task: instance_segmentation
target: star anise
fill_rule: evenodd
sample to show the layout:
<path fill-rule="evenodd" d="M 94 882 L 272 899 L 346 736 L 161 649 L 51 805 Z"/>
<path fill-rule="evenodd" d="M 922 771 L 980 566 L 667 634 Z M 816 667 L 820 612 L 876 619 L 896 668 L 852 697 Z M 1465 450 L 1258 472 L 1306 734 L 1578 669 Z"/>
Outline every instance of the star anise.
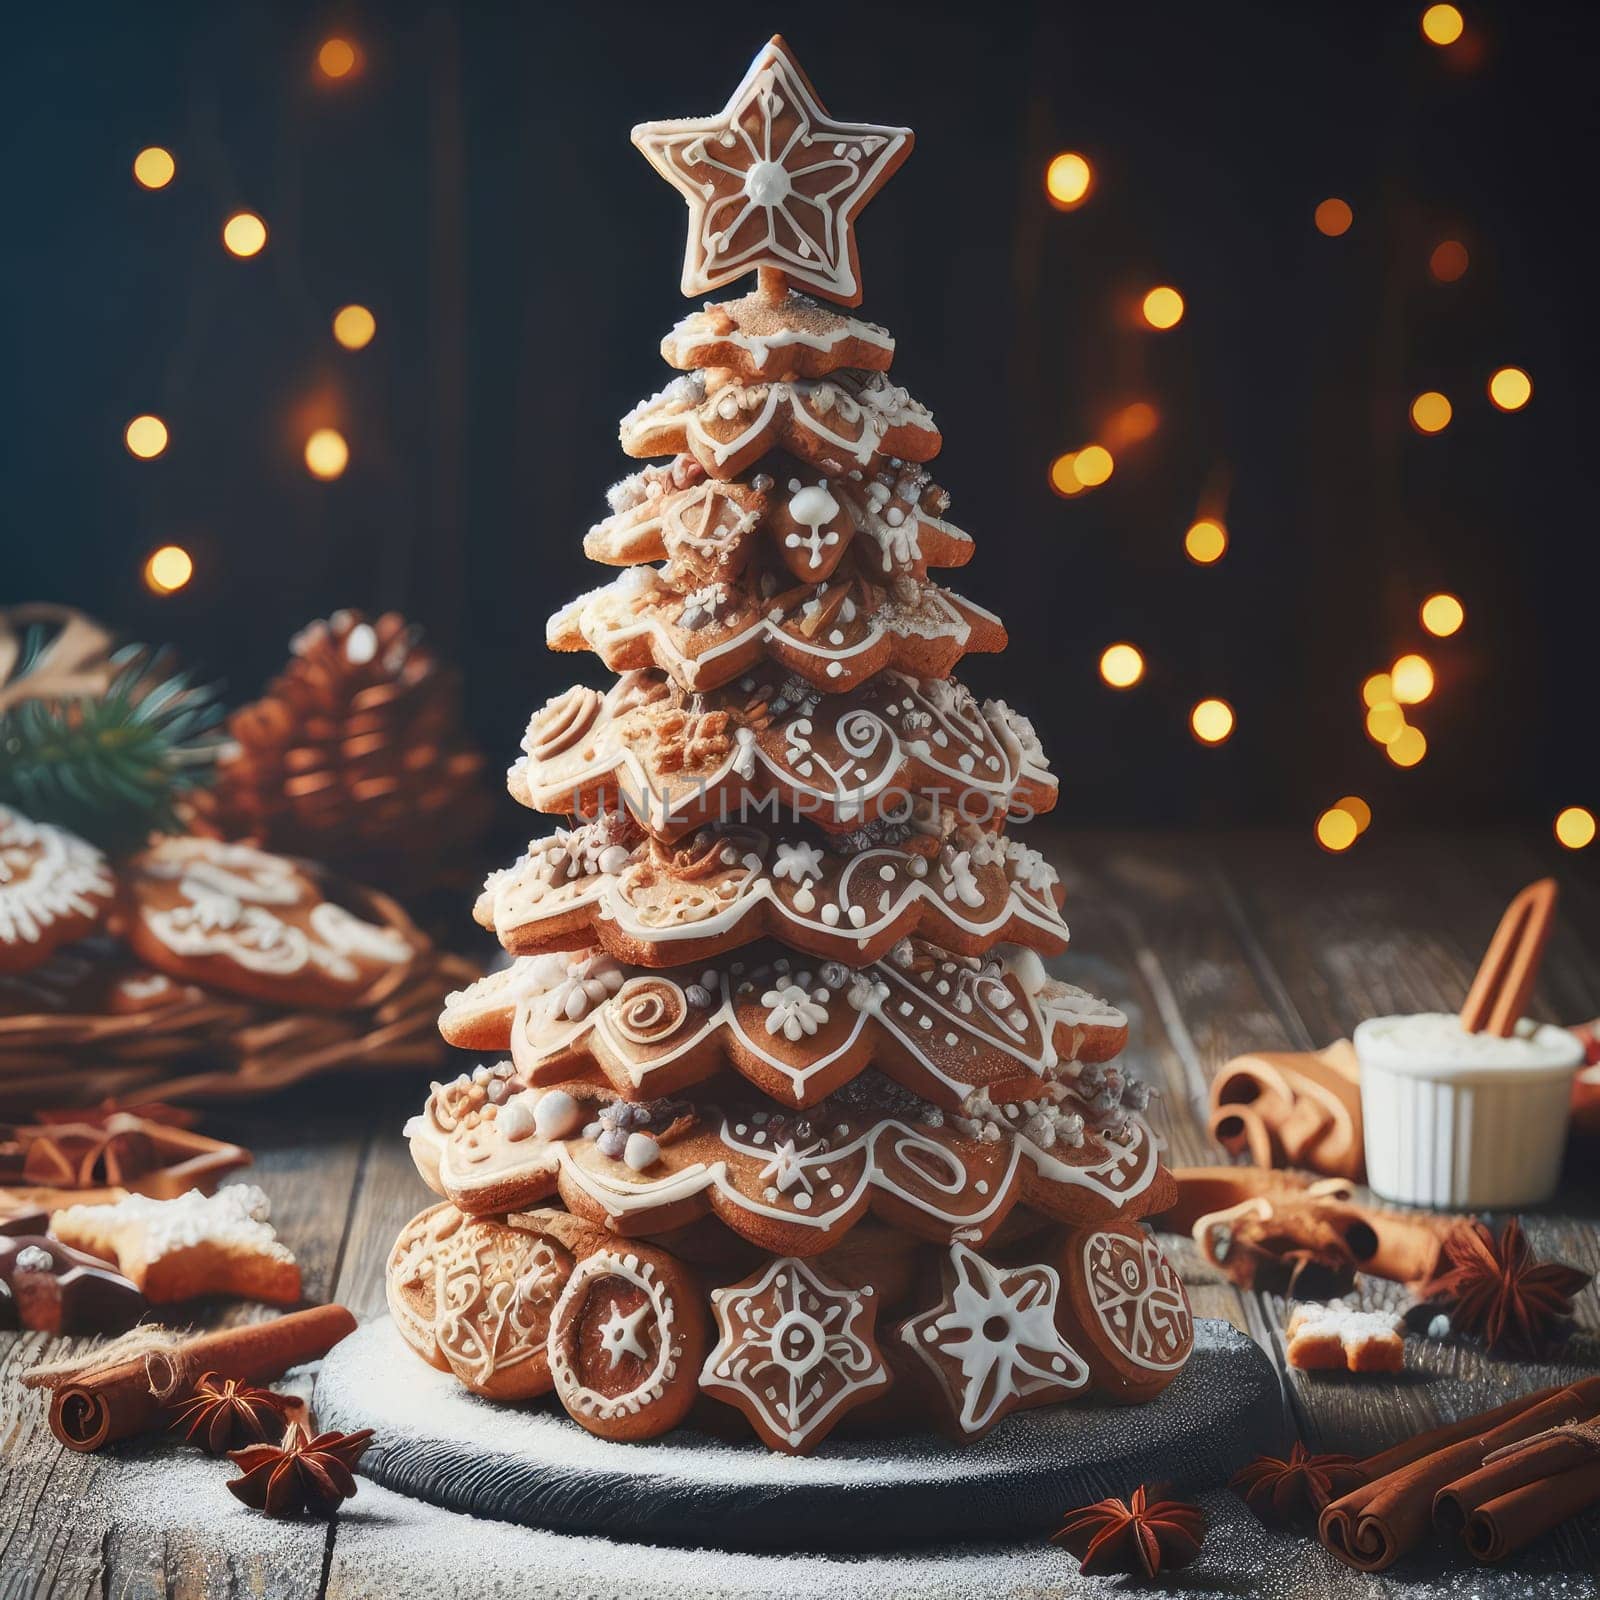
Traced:
<path fill-rule="evenodd" d="M 1127 1502 L 1111 1497 L 1068 1513 L 1060 1529 L 1050 1539 L 1078 1558 L 1084 1575 L 1123 1573 L 1155 1578 L 1160 1572 L 1183 1568 L 1197 1557 L 1204 1539 L 1207 1519 L 1199 1508 L 1184 1501 L 1151 1500 L 1146 1486 L 1137 1487 Z"/>
<path fill-rule="evenodd" d="M 209 1453 L 218 1457 L 236 1446 L 267 1441 L 278 1436 L 285 1425 L 288 1401 L 267 1389 L 248 1385 L 231 1378 L 219 1380 L 217 1374 L 208 1371 L 197 1382 L 189 1398 L 180 1406 L 169 1425 L 173 1432 L 183 1427 L 187 1440 L 197 1443 Z"/>
<path fill-rule="evenodd" d="M 1418 1291 L 1421 1301 L 1445 1311 L 1458 1331 L 1482 1338 L 1489 1351 L 1535 1359 L 1549 1355 L 1570 1333 L 1574 1297 L 1590 1280 L 1591 1274 L 1562 1263 L 1539 1263 L 1525 1239 L 1518 1217 L 1509 1219 L 1497 1239 L 1483 1222 L 1470 1218 L 1448 1232 L 1443 1240 L 1438 1267 Z"/>
<path fill-rule="evenodd" d="M 1310 1454 L 1300 1440 L 1295 1441 L 1287 1460 L 1261 1455 L 1235 1474 L 1229 1484 L 1261 1522 L 1286 1526 L 1315 1521 L 1327 1504 L 1366 1481 L 1355 1457 L 1345 1454 Z"/>
<path fill-rule="evenodd" d="M 357 1492 L 352 1469 L 372 1441 L 372 1430 L 364 1429 L 347 1434 L 330 1431 L 310 1437 L 299 1423 L 291 1423 L 279 1445 L 263 1443 L 228 1452 L 231 1460 L 241 1468 L 242 1476 L 228 1481 L 227 1487 L 243 1504 L 281 1518 L 298 1514 L 329 1515 Z"/>

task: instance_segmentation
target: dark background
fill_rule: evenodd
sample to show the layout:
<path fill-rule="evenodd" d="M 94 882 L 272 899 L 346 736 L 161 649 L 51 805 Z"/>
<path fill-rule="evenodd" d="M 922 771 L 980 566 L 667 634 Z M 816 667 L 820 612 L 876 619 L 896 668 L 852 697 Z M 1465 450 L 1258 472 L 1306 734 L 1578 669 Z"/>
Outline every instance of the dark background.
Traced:
<path fill-rule="evenodd" d="M 897 377 L 934 408 L 947 442 L 937 470 L 979 552 L 954 584 L 1007 618 L 1012 648 L 961 669 L 980 693 L 1002 693 L 1038 721 L 1075 820 L 1302 823 L 1349 791 L 1371 801 L 1378 826 L 1506 819 L 1546 828 L 1559 805 L 1596 802 L 1593 247 L 1596 7 L 1467 3 L 1468 45 L 1441 52 L 1420 37 L 1419 4 L 870 5 L 794 7 L 300 5 L 31 7 L 6 19 L 4 312 L 9 347 L 0 600 L 71 600 L 145 639 L 172 639 L 247 699 L 276 667 L 295 628 L 339 605 L 404 608 L 462 661 L 474 729 L 497 761 L 511 757 L 528 711 L 574 678 L 605 682 L 599 662 L 544 651 L 546 615 L 604 576 L 583 562 L 579 541 L 623 471 L 614 421 L 667 378 L 655 345 L 678 315 L 685 207 L 628 144 L 633 121 L 717 111 L 768 32 L 783 29 L 833 112 L 915 127 L 918 148 L 861 222 L 865 314 L 898 334 Z M 1416 646 L 1435 663 L 1439 689 L 1414 715 L 1431 747 L 1420 768 L 1397 771 L 1362 731 L 1361 680 Z M 1161 425 L 1099 490 L 1066 502 L 1049 492 L 1047 466 L 1134 399 L 1157 406 Z M 1185 560 L 1181 537 L 1207 487 L 1227 483 L 1230 554 L 1208 570 Z M 1043 166 L 1062 147 L 1090 156 L 1099 184 L 1084 208 L 1061 215 L 1044 200 Z M 166 541 L 195 552 L 195 581 L 165 600 L 142 586 L 144 558 Z M 1126 311 L 1156 281 L 1180 287 L 1188 314 L 1173 333 L 1138 332 Z M 347 434 L 352 464 L 333 484 L 308 476 L 300 447 L 321 423 Z M 1100 649 L 1125 637 L 1145 649 L 1148 679 L 1125 695 L 1099 683 Z M 1235 738 L 1212 750 L 1189 737 L 1188 706 L 1213 693 L 1237 706 Z M 1468 626 L 1450 642 L 1421 633 L 1416 605 L 1435 588 L 1463 596 Z M 219 244 L 223 218 L 256 209 L 272 231 L 263 255 L 236 261 Z M 362 72 L 331 87 L 311 67 L 319 41 L 338 32 L 360 43 Z M 376 311 L 378 338 L 354 355 L 331 340 L 331 312 L 353 300 Z M 1530 371 L 1535 397 L 1515 416 L 1494 410 L 1483 386 L 1504 363 Z M 173 442 L 154 463 L 127 454 L 122 428 L 144 410 L 166 419 Z M 1410 397 L 1432 387 L 1452 397 L 1455 422 L 1433 439 L 1410 429 Z M 177 155 L 177 181 L 151 194 L 131 180 L 133 154 L 154 142 Z M 1427 256 L 1447 236 L 1466 242 L 1472 265 L 1454 286 L 1431 281 Z M 1311 213 L 1330 194 L 1354 206 L 1351 232 L 1325 239 Z"/>

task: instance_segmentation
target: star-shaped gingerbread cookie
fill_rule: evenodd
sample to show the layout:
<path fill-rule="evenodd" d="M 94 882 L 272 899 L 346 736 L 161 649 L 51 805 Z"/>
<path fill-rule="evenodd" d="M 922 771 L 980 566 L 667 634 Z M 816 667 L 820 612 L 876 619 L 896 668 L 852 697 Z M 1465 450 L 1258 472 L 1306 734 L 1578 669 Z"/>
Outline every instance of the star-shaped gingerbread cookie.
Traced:
<path fill-rule="evenodd" d="M 698 295 L 759 269 L 775 271 L 841 304 L 856 306 L 862 298 L 854 225 L 857 214 L 910 153 L 914 139 L 910 129 L 837 121 L 829 116 L 783 38 L 775 36 L 756 58 L 723 110 L 712 117 L 643 123 L 633 129 L 632 142 L 689 203 L 690 225 L 682 279 L 683 294 Z"/>

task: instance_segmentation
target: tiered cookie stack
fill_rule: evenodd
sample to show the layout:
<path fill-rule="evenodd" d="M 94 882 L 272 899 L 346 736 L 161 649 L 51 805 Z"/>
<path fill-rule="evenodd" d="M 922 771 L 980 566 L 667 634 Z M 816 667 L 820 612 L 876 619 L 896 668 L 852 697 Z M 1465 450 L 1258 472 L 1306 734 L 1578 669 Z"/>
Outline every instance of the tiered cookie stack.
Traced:
<path fill-rule="evenodd" d="M 638 1439 L 741 1414 L 772 1449 L 809 1452 L 840 1422 L 860 1431 L 937 1421 L 960 1440 L 976 1440 L 1015 1408 L 1078 1400 L 1142 1401 L 1164 1388 L 1188 1357 L 1193 1321 L 1178 1277 L 1138 1222 L 1173 1196 L 1134 1090 L 1111 1063 L 1127 1036 L 1122 1013 L 1045 972 L 1067 941 L 1055 872 L 1005 826 L 1054 804 L 1056 788 L 1030 724 L 999 700 L 980 703 L 950 674 L 965 653 L 1003 648 L 1001 622 L 928 577 L 973 553 L 925 465 L 941 444 L 930 413 L 890 382 L 891 335 L 793 291 L 790 280 L 847 306 L 859 302 L 852 218 L 911 149 L 910 131 L 831 120 L 781 40 L 773 40 L 719 117 L 640 126 L 633 139 L 692 208 L 684 291 L 695 295 L 758 269 L 758 291 L 687 316 L 661 346 L 682 376 L 622 421 L 623 449 L 654 464 L 619 483 L 585 550 L 622 574 L 556 614 L 548 628 L 554 649 L 591 649 L 623 676 L 608 694 L 576 687 L 535 713 L 509 786 L 532 809 L 588 819 L 543 837 L 486 884 L 475 915 L 516 959 L 450 1001 L 440 1025 L 451 1044 L 505 1058 L 438 1086 L 407 1130 L 419 1171 L 443 1200 L 406 1226 L 389 1262 L 389 1301 L 406 1340 L 477 1393 L 508 1401 L 553 1392 L 575 1421 L 605 1438 Z"/>

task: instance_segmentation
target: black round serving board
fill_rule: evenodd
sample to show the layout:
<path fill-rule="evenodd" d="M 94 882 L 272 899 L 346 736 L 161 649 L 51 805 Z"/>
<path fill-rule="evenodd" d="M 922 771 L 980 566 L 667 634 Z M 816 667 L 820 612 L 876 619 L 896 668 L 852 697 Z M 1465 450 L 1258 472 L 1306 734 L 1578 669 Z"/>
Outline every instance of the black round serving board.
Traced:
<path fill-rule="evenodd" d="M 1151 1481 L 1186 1490 L 1218 1485 L 1257 1453 L 1282 1450 L 1285 1423 L 1277 1374 L 1255 1343 L 1220 1321 L 1198 1321 L 1193 1355 L 1174 1383 L 1155 1401 L 1136 1407 L 1050 1407 L 1016 1413 L 976 1445 L 960 1447 L 935 1436 L 829 1441 L 812 1457 L 783 1457 L 750 1439 L 731 1442 L 681 1428 L 662 1440 L 618 1445 L 588 1435 L 549 1402 L 513 1408 L 479 1399 L 411 1354 L 387 1317 L 362 1328 L 329 1353 L 317 1382 L 318 1427 L 377 1431 L 359 1471 L 390 1489 L 457 1511 L 552 1530 L 683 1546 L 738 1550 L 894 1550 L 917 1544 L 1034 1537 L 1057 1526 L 1064 1509 Z"/>

